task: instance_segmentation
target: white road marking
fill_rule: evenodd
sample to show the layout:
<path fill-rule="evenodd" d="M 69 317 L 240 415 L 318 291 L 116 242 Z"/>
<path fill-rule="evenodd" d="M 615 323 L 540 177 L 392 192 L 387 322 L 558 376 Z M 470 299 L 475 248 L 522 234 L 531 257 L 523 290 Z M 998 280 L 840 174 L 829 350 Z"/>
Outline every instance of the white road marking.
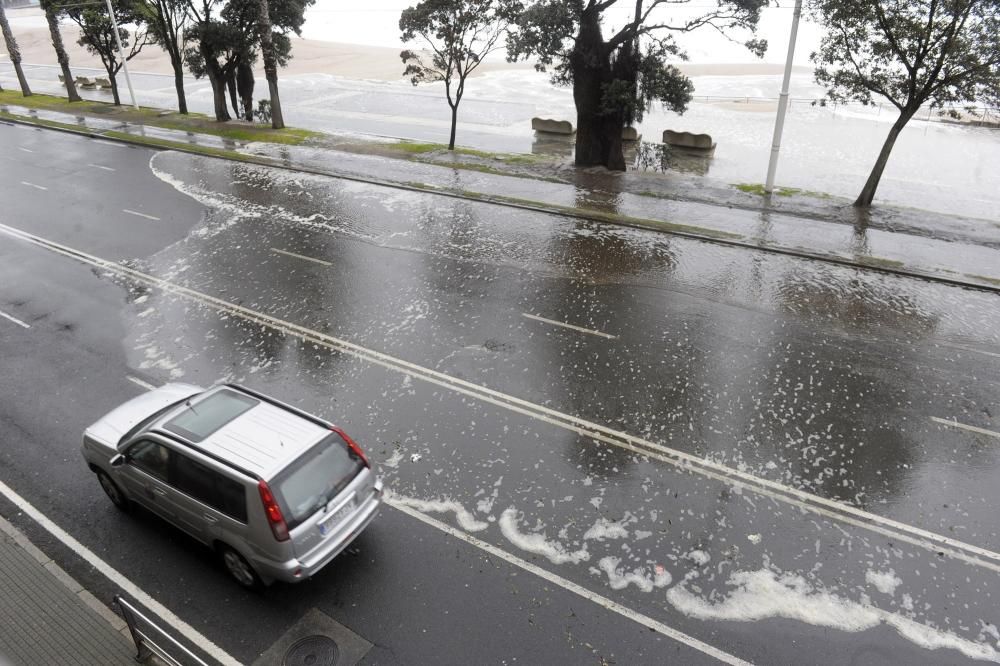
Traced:
<path fill-rule="evenodd" d="M 19 146 L 18 149 L 21 151 L 29 153 L 33 153 L 36 152 L 32 150 L 24 147 Z"/>
<path fill-rule="evenodd" d="M 932 421 L 940 424 L 972 432 L 997 438 L 1000 438 L 1000 432 L 991 431 L 974 426 L 963 424 L 953 420 L 944 419 L 936 417 L 929 417 Z"/>
<path fill-rule="evenodd" d="M 108 146 L 118 148 L 124 148 L 128 147 L 126 144 L 118 143 L 110 141 L 98 139 L 92 139 L 97 143 Z"/>
<path fill-rule="evenodd" d="M 22 185 L 23 185 L 35 188 L 40 190 L 45 191 L 49 188 L 42 186 L 30 182 L 24 181 L 20 181 Z"/>
<path fill-rule="evenodd" d="M 117 170 L 116 169 L 98 164 L 90 163 L 87 166 L 111 172 L 115 172 Z"/>
<path fill-rule="evenodd" d="M 737 666 L 750 665 L 745 661 L 636 611 L 512 554 L 502 549 L 462 531 L 388 497 L 384 500 L 386 504 L 438 530 L 457 538 L 513 565 L 518 567 L 619 615 L 712 657 L 726 664 Z"/>
<path fill-rule="evenodd" d="M 153 385 L 138 378 L 131 376 L 126 376 L 127 380 L 147 390 L 154 390 L 156 387 Z"/>
<path fill-rule="evenodd" d="M 522 313 L 522 316 L 537 321 L 574 330 L 585 333 L 610 339 L 617 339 L 617 336 L 594 330 L 580 327 L 550 319 L 527 313 Z"/>
<path fill-rule="evenodd" d="M 567 414 L 358 345 L 167 281 L 34 235 L 0 223 L 0 232 L 76 260 L 141 282 L 215 310 L 289 334 L 310 342 L 419 379 L 506 409 L 675 466 L 687 472 L 695 473 L 783 502 L 792 506 L 935 552 L 940 552 L 973 565 L 1000 573 L 1000 553 L 935 533 L 863 510 L 857 507 L 763 478 L 675 449 Z"/>
<path fill-rule="evenodd" d="M 151 220 L 156 221 L 160 221 L 160 218 L 139 212 L 133 211 L 129 209 L 123 209 L 123 212 L 129 214 Z"/>
<path fill-rule="evenodd" d="M 0 316 L 24 328 L 30 328 L 30 325 L 10 315 L 0 311 Z"/>
<path fill-rule="evenodd" d="M 270 251 L 296 258 L 313 262 L 327 266 L 332 266 L 332 263 L 324 260 L 318 259 L 272 247 Z"/>
<path fill-rule="evenodd" d="M 57 525 L 8 486 L 0 480 L 0 493 L 83 560 L 106 577 L 110 582 L 147 608 L 189 641 L 225 666 L 240 666 L 240 662 L 231 656 L 146 593 L 140 588 Z"/>

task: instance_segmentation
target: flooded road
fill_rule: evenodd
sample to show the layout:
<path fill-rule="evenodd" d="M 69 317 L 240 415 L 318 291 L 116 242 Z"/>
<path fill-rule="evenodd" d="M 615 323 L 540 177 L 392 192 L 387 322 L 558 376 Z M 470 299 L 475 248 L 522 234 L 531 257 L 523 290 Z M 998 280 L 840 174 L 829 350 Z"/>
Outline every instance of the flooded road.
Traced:
<path fill-rule="evenodd" d="M 635 628 L 658 623 L 737 660 L 761 663 L 941 663 L 1000 659 L 997 608 L 1000 537 L 994 511 L 1000 450 L 995 413 L 1000 386 L 1000 313 L 991 294 L 651 233 L 462 201 L 175 154 L 128 150 L 146 214 L 167 221 L 144 228 L 117 215 L 119 194 L 105 192 L 103 214 L 80 205 L 90 190 L 59 191 L 2 216 L 0 309 L 24 316 L 48 280 L 68 292 L 101 294 L 91 308 L 73 310 L 72 299 L 43 306 L 76 322 L 79 347 L 100 350 L 113 367 L 151 382 L 243 382 L 337 422 L 363 442 L 387 479 L 392 507 L 437 521 L 463 544 L 491 548 L 508 564 L 537 566 L 552 586 L 634 613 Z M 361 542 L 362 553 L 405 538 L 403 533 L 376 531 Z M 82 212 L 69 224 L 44 206 L 73 206 Z M 638 642 L 629 662 L 661 663 Z M 53 242 L 87 254 L 80 265 L 59 254 Z M 243 620 L 241 632 L 259 631 L 260 609 Z M 600 637 L 621 649 L 627 633 Z M 330 601 L 314 587 L 309 599 L 319 605 Z M 501 650 L 478 657 L 499 662 Z M 21 402 L 5 387 L 5 402 Z M 239 641 L 218 639 L 238 652 Z"/>

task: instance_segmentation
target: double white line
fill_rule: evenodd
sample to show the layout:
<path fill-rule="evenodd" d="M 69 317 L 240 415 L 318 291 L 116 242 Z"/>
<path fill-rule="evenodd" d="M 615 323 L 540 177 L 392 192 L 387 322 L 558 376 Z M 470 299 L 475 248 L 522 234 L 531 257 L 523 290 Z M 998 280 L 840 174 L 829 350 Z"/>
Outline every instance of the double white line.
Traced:
<path fill-rule="evenodd" d="M 68 247 L 0 223 L 0 232 L 85 263 L 157 288 L 215 310 L 292 335 L 313 343 L 454 391 L 604 443 L 618 447 L 733 486 L 745 489 L 813 513 L 937 553 L 942 553 L 970 564 L 1000 573 L 1000 553 L 871 513 L 851 505 L 819 496 L 710 461 L 688 453 L 549 408 L 406 361 L 381 352 L 268 315 Z"/>

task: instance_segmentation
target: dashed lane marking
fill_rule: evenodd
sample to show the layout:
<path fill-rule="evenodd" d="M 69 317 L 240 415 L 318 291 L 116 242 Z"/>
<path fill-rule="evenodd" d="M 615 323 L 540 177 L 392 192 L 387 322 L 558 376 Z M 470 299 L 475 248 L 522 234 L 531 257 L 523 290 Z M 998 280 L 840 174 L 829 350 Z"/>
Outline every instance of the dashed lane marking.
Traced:
<path fill-rule="evenodd" d="M 22 185 L 23 185 L 38 189 L 38 190 L 47 191 L 47 187 L 39 185 L 26 181 L 20 181 Z"/>
<path fill-rule="evenodd" d="M 598 331 L 577 326 L 562 322 L 527 313 L 522 313 L 523 317 L 537 321 L 593 335 L 609 339 L 617 339 L 617 336 Z"/>
<path fill-rule="evenodd" d="M 110 172 L 115 172 L 116 169 L 102 165 L 91 163 L 90 162 L 87 166 L 98 169 Z"/>
<path fill-rule="evenodd" d="M 830 519 L 893 538 L 931 552 L 942 553 L 970 564 L 1000 573 L 1000 553 L 870 512 L 850 504 L 818 495 L 718 463 L 711 460 L 568 414 L 359 345 L 168 281 L 0 223 L 0 232 L 81 262 L 162 290 L 210 309 L 270 328 L 415 378 L 508 410 L 674 466 L 684 471 L 720 481 Z"/>
<path fill-rule="evenodd" d="M 153 385 L 140 379 L 133 376 L 126 376 L 127 380 L 139 386 L 144 389 L 149 390 L 154 390 L 156 387 Z"/>
<path fill-rule="evenodd" d="M 33 153 L 36 151 L 20 146 L 19 145 L 18 150 L 28 153 Z"/>
<path fill-rule="evenodd" d="M 0 311 L 0 316 L 26 329 L 30 328 L 30 325 L 10 315 Z"/>
<path fill-rule="evenodd" d="M 968 425 L 952 420 L 935 417 L 930 417 L 931 421 L 943 425 L 964 430 L 975 433 L 989 436 L 1000 439 L 1000 432 L 992 431 L 974 426 Z"/>
<path fill-rule="evenodd" d="M 160 221 L 160 218 L 139 212 L 133 211 L 129 209 L 123 209 L 123 212 L 131 215 L 136 216 L 150 220 L 155 221 Z"/>
<path fill-rule="evenodd" d="M 327 266 L 332 266 L 333 264 L 327 261 L 291 252 L 271 247 L 270 251 L 291 257 L 316 263 Z"/>

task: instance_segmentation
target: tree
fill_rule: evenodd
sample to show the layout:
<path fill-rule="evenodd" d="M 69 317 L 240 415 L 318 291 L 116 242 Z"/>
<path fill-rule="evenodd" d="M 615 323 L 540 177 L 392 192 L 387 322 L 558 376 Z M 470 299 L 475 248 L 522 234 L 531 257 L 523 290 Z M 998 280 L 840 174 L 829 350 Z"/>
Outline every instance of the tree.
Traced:
<path fill-rule="evenodd" d="M 80 34 L 78 44 L 84 47 L 91 53 L 99 57 L 109 77 L 114 104 L 120 105 L 120 96 L 116 77 L 124 64 L 120 59 L 112 18 L 108 11 L 106 3 L 82 5 L 71 0 L 63 7 L 62 12 L 80 27 Z M 132 0 L 112 0 L 112 6 L 118 26 L 118 34 L 126 62 L 135 57 L 150 40 L 143 21 L 143 15 Z M 121 25 L 135 25 L 133 34 Z"/>
<path fill-rule="evenodd" d="M 425 62 L 423 54 L 409 50 L 402 51 L 400 56 L 406 66 L 403 75 L 409 77 L 414 86 L 424 82 L 443 82 L 451 114 L 449 149 L 454 151 L 458 108 L 464 93 L 467 76 L 479 66 L 488 54 L 500 48 L 499 40 L 505 34 L 522 8 L 521 0 L 425 0 L 403 11 L 399 23 L 403 42 L 409 42 L 420 38 L 430 49 L 430 63 Z"/>
<path fill-rule="evenodd" d="M 137 6 L 136 11 L 141 12 L 146 23 L 151 40 L 167 52 L 174 74 L 176 92 L 178 100 L 178 109 L 181 114 L 188 114 L 184 84 L 183 60 L 185 27 L 188 20 L 188 6 L 186 0 L 136 0 Z"/>
<path fill-rule="evenodd" d="M 923 105 L 941 109 L 954 104 L 980 102 L 995 103 L 1000 99 L 1000 1 L 992 0 L 816 0 L 813 12 L 826 29 L 819 50 L 810 57 L 816 65 L 815 79 L 827 89 L 826 99 L 837 102 L 854 101 L 873 106 L 876 95 L 889 101 L 900 113 L 891 128 L 869 177 L 855 203 L 858 208 L 870 206 L 896 140 L 905 126 Z"/>
<path fill-rule="evenodd" d="M 239 114 L 237 103 L 241 63 L 249 66 L 256 60 L 258 48 L 261 44 L 260 36 L 261 12 L 267 10 L 270 27 L 270 48 L 274 62 L 272 75 L 275 97 L 277 93 L 277 67 L 285 66 L 290 58 L 291 46 L 289 32 L 300 33 L 305 11 L 315 0 L 282 0 L 263 6 L 260 0 L 186 0 L 195 24 L 187 32 L 188 39 L 197 45 L 185 49 L 185 59 L 192 73 L 198 78 L 207 75 L 213 89 L 216 117 L 220 122 L 231 118 L 226 107 L 226 88 L 229 87 L 234 109 Z M 248 118 L 252 117 L 252 109 L 244 108 Z M 253 91 L 244 84 L 243 89 Z"/>
<path fill-rule="evenodd" d="M 57 56 L 57 60 L 61 68 L 69 102 L 83 101 L 76 89 L 75 83 L 69 65 L 69 59 L 62 40 L 56 13 L 57 8 L 53 0 L 41 0 L 41 8 L 43 9 L 49 30 L 53 46 Z"/>
<path fill-rule="evenodd" d="M 674 40 L 673 34 L 709 27 L 726 34 L 733 30 L 753 34 L 767 0 L 717 0 L 713 8 L 690 18 L 671 21 L 661 15 L 665 9 L 687 6 L 691 0 L 634 0 L 634 11 L 623 26 L 606 39 L 602 31 L 605 15 L 620 0 L 537 0 L 518 18 L 517 27 L 508 40 L 508 56 L 511 60 L 536 56 L 539 71 L 554 67 L 553 83 L 572 86 L 577 113 L 576 164 L 580 166 L 603 166 L 615 170 L 625 170 L 621 135 L 624 127 L 640 120 L 655 101 L 678 113 L 684 112 L 694 90 L 690 80 L 667 61 L 671 58 L 687 58 Z M 764 55 L 766 41 L 751 39 L 744 44 L 757 55 Z M 690 5 L 703 8 L 711 3 Z"/>
<path fill-rule="evenodd" d="M 281 107 L 277 82 L 277 55 L 273 40 L 269 6 L 268 0 L 258 0 L 257 36 L 260 43 L 266 78 L 269 90 L 272 129 L 281 129 L 285 127 Z M 248 110 L 248 114 L 252 120 L 252 110 Z"/>
<path fill-rule="evenodd" d="M 15 38 L 11 30 L 3 5 L 2 0 L 0 0 L 0 29 L 3 35 L 11 62 L 13 66 L 23 95 L 28 97 L 32 94 L 22 68 L 20 51 Z"/>

